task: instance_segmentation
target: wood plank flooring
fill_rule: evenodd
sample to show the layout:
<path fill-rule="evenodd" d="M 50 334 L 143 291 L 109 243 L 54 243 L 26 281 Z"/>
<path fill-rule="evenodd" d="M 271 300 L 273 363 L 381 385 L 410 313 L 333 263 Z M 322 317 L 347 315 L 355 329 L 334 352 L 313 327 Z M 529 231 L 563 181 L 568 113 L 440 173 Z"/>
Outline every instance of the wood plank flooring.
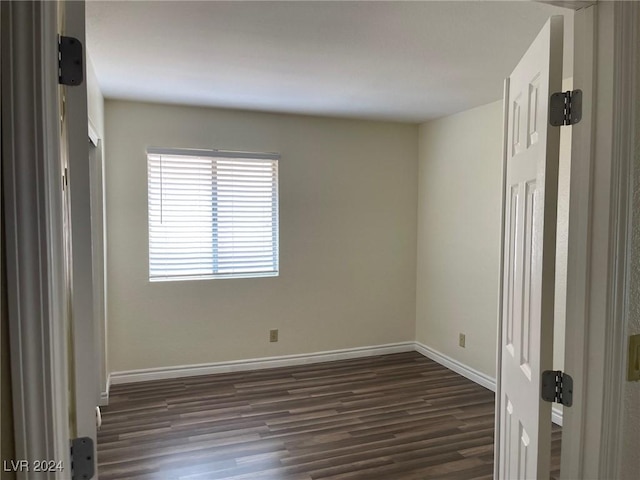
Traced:
<path fill-rule="evenodd" d="M 103 407 L 103 425 L 98 436 L 99 479 L 105 480 L 342 480 L 491 479 L 493 469 L 494 394 L 415 352 L 311 365 L 111 386 L 109 407 Z M 560 457 L 560 428 L 554 427 L 551 477 L 558 477 Z"/>

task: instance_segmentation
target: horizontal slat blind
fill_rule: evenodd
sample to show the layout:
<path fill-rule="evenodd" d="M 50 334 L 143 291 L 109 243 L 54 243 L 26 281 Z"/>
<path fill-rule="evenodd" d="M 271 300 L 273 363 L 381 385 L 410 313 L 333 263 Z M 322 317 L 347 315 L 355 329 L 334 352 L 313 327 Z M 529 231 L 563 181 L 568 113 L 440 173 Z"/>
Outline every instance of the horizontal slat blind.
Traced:
<path fill-rule="evenodd" d="M 277 275 L 279 262 L 278 221 L 278 161 L 273 154 L 265 154 L 263 159 L 259 154 L 247 154 L 245 159 L 235 151 L 228 155 L 223 152 L 209 152 L 198 155 L 186 155 L 184 150 L 163 153 L 151 149 L 148 153 L 149 280 L 170 280 L 194 278 L 268 276 Z"/>

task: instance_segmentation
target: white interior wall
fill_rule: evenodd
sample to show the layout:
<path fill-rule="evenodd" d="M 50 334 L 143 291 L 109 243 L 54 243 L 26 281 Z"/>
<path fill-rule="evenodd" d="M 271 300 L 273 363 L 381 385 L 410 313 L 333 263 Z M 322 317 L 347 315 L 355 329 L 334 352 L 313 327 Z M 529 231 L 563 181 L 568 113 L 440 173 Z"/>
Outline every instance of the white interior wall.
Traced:
<path fill-rule="evenodd" d="M 495 378 L 497 310 L 499 271 L 502 147 L 502 100 L 421 125 L 419 135 L 418 246 L 416 321 L 416 337 L 417 341 L 472 368 Z M 458 347 L 459 333 L 466 334 L 466 348 Z"/>
<path fill-rule="evenodd" d="M 281 278 L 275 288 L 259 279 L 151 284 L 146 279 L 146 185 L 144 151 L 148 145 L 214 147 L 230 148 L 272 151 L 292 150 L 297 157 L 304 147 L 302 137 L 290 146 L 291 137 L 283 138 L 283 128 L 297 118 L 309 142 L 315 130 L 328 134 L 340 125 L 376 127 L 377 132 L 412 129 L 405 125 L 264 114 L 108 101 L 107 113 L 111 152 L 107 174 L 109 223 L 122 226 L 119 234 L 109 230 L 110 240 L 117 243 L 109 252 L 117 257 L 109 266 L 109 280 L 118 286 L 111 289 L 110 308 L 116 309 L 109 335 L 115 371 L 301 353 L 412 340 L 412 321 L 402 320 L 402 335 L 393 335 L 382 317 L 373 330 L 386 331 L 378 340 L 358 341 L 363 335 L 348 327 L 349 336 L 326 331 L 322 342 L 303 339 L 306 333 L 318 333 L 309 319 L 300 321 L 300 332 L 293 332 L 296 323 L 290 310 L 280 303 L 293 303 L 298 313 L 307 310 L 312 318 L 318 318 L 318 309 L 331 309 L 333 292 L 316 290 L 315 297 L 323 296 L 325 305 L 307 294 L 290 301 Z M 418 341 L 478 371 L 495 377 L 495 361 L 499 263 L 502 101 L 421 125 L 419 132 L 419 167 L 416 288 L 404 278 L 405 292 L 417 288 L 415 337 Z M 138 352 L 138 342 L 146 328 L 153 328 L 155 320 L 172 331 L 172 321 L 158 312 L 177 311 L 170 299 L 185 294 L 192 300 L 193 324 L 202 339 L 214 331 L 228 339 L 226 353 L 206 353 L 203 346 L 188 354 L 156 355 L 175 344 L 158 334 Z M 556 308 L 554 368 L 563 369 L 566 266 L 570 140 L 563 129 L 561 152 L 556 282 Z M 206 292 L 227 291 L 228 282 L 250 285 L 248 292 L 260 292 L 269 306 L 261 310 L 261 318 L 252 318 L 256 311 L 249 307 L 237 328 L 228 329 L 224 322 L 208 324 L 206 309 L 222 308 L 236 319 L 234 295 L 215 307 Z M 244 118 L 254 120 L 248 124 L 259 138 L 257 142 L 231 128 Z M 372 251 L 348 262 L 354 266 L 349 276 L 358 276 L 355 265 L 367 271 L 367 263 L 375 258 Z M 332 312 L 348 311 L 361 316 L 341 295 Z M 269 345 L 265 333 L 270 328 L 281 328 L 281 342 Z M 332 196 L 320 194 L 306 201 L 312 212 Z M 354 223 L 335 217 L 347 230 L 342 234 L 363 236 Z M 408 176 L 391 187 L 391 192 L 412 187 Z M 411 165 L 411 147 L 404 144 L 401 163 Z M 341 142 L 329 141 L 323 148 L 342 150 L 340 143 L 349 141 L 343 138 Z M 172 132 L 171 115 L 178 115 L 181 127 Z M 466 348 L 458 347 L 458 333 L 466 334 Z M 300 235 L 292 228 L 282 239 L 283 250 L 289 236 Z M 303 174 L 303 183 L 317 191 L 312 179 Z M 321 213 L 326 219 L 332 218 L 331 206 L 324 207 Z M 185 335 L 178 345 L 185 347 L 194 337 Z M 319 156 L 306 154 L 303 161 L 314 163 Z M 311 265 L 330 252 L 315 253 Z M 157 303 L 157 294 L 164 298 L 160 305 L 145 306 L 145 302 Z M 351 196 L 363 188 L 353 181 Z M 281 198 L 286 198 L 288 189 L 281 183 Z M 412 269 L 405 256 L 404 273 Z M 249 336 L 248 344 L 240 340 L 245 331 Z M 404 211 L 404 228 L 411 227 Z M 404 200 L 406 211 L 416 208 Z M 132 239 L 137 247 L 128 252 Z M 358 293 L 365 298 L 364 284 Z M 362 155 L 350 162 L 363 162 Z M 304 232 L 310 225 L 299 224 Z M 401 301 L 398 294 L 390 303 Z M 281 213 L 284 224 L 288 213 Z M 286 155 L 281 168 L 287 167 Z M 124 205 L 141 205 L 133 209 Z"/>
<path fill-rule="evenodd" d="M 314 129 L 327 133 L 333 129 L 327 126 L 369 124 L 382 131 L 385 125 L 400 128 L 400 124 L 338 120 L 181 107 L 171 107 L 131 102 L 107 101 L 113 108 L 113 121 L 107 120 L 107 134 L 117 136 L 108 143 L 118 151 L 107 160 L 113 164 L 113 172 L 107 172 L 109 221 L 116 217 L 116 226 L 110 225 L 109 240 L 117 238 L 120 244 L 107 250 L 120 258 L 109 262 L 109 280 L 122 283 L 110 289 L 110 293 L 120 292 L 107 305 L 118 310 L 108 334 L 109 340 L 118 344 L 108 350 L 118 356 L 127 351 L 124 361 L 111 365 L 110 371 L 288 354 L 388 342 L 398 338 L 414 339 L 490 376 L 495 376 L 495 347 L 497 302 L 502 120 L 501 101 L 424 124 L 419 131 L 419 189 L 416 195 L 419 212 L 417 226 L 403 219 L 399 222 L 418 232 L 417 275 L 413 284 L 402 281 L 407 290 L 416 289 L 414 335 L 405 334 L 405 321 L 401 322 L 400 334 L 390 335 L 391 326 L 373 328 L 388 333 L 383 335 L 369 333 L 364 337 L 387 340 L 360 342 L 361 334 L 349 333 L 350 340 L 333 328 L 324 330 L 317 340 L 302 339 L 306 333 L 316 331 L 306 326 L 295 336 L 297 346 L 290 345 L 286 327 L 281 333 L 285 338 L 278 344 L 265 345 L 263 331 L 282 324 L 294 326 L 292 307 L 281 307 L 271 294 L 273 290 L 282 291 L 282 280 L 277 280 L 278 288 L 266 288 L 250 279 L 251 291 L 269 292 L 269 312 L 263 320 L 242 321 L 240 326 L 232 328 L 229 345 L 216 354 L 204 354 L 198 346 L 194 352 L 159 358 L 151 345 L 136 346 L 137 339 L 145 336 L 143 326 L 155 325 L 150 319 L 136 320 L 130 325 L 124 320 L 132 315 L 146 317 L 159 310 L 155 305 L 145 310 L 143 298 L 154 303 L 160 289 L 141 283 L 143 269 L 122 261 L 137 255 L 146 258 L 140 227 L 126 217 L 133 215 L 146 228 L 146 196 L 139 163 L 134 163 L 133 178 L 127 178 L 122 162 L 139 159 L 145 145 L 152 141 L 161 146 L 201 146 L 205 148 L 222 148 L 278 150 L 290 144 L 294 153 L 302 151 L 304 141 L 311 143 Z M 561 140 L 560 188 L 556 283 L 556 319 L 565 319 L 566 264 L 570 138 L 564 130 Z M 555 323 L 554 368 L 561 369 L 563 364 L 564 322 Z M 194 308 L 196 331 L 207 335 L 216 329 L 207 324 L 204 304 L 211 305 L 210 300 Z M 315 319 L 321 300 L 302 295 L 292 301 L 298 313 L 308 308 Z M 306 120 L 303 136 L 299 140 L 283 134 L 283 125 L 291 123 L 293 118 Z M 249 135 L 230 130 L 243 117 L 251 120 Z M 199 304 L 197 287 L 171 284 Z M 369 271 L 363 251 L 349 262 Z M 180 124 L 175 123 L 175 132 L 167 125 L 169 112 L 180 113 Z M 313 166 L 319 153 L 303 155 L 303 162 Z M 141 126 L 128 118 L 127 105 L 140 118 Z M 467 334 L 467 348 L 458 347 L 458 333 Z M 114 213 L 114 204 L 124 208 L 128 200 L 131 213 Z M 129 238 L 135 240 L 133 252 L 122 253 Z M 302 233 L 289 232 L 292 238 L 306 235 L 309 226 L 303 225 Z M 348 304 L 342 298 L 332 311 L 344 310 Z M 316 190 L 312 180 L 303 174 L 302 183 Z M 324 303 L 333 304 L 331 292 L 324 292 Z M 332 208 L 328 205 L 317 211 L 326 217 Z M 357 231 L 356 225 L 350 224 L 344 235 Z M 121 278 L 135 272 L 135 281 Z M 223 308 L 229 308 L 235 302 L 224 300 Z M 565 40 L 571 51 L 572 38 L 570 34 Z M 131 226 L 131 232 L 118 231 L 125 225 Z M 158 111 L 156 119 L 143 112 Z M 411 146 L 404 145 L 402 152 L 409 152 Z M 141 190 L 133 192 L 131 181 Z M 319 258 L 329 252 L 321 252 L 313 256 Z M 316 209 L 315 203 L 309 202 L 306 206 Z M 417 207 L 404 203 L 409 211 Z M 362 284 L 359 298 L 365 298 Z M 355 181 L 353 194 L 360 189 Z M 122 267 L 127 274 L 115 273 Z M 301 242 L 296 238 L 296 253 Z M 332 341 L 331 334 L 342 338 Z M 318 194 L 313 202 L 322 202 Z M 323 144 L 322 150 L 332 150 Z M 208 290 L 200 289 L 205 297 Z M 139 302 L 130 301 L 137 296 Z"/>
<path fill-rule="evenodd" d="M 495 378 L 499 287 L 499 258 L 502 162 L 502 100 L 421 125 L 419 156 L 418 252 L 416 318 L 416 335 L 417 341 L 467 366 Z M 561 134 L 558 216 L 555 320 L 554 327 L 554 368 L 562 369 L 564 361 L 564 327 L 565 323 L 569 184 L 571 144 L 570 130 L 562 129 Z M 460 332 L 466 335 L 466 348 L 461 348 L 458 343 Z M 571 79 L 564 81 L 564 88 L 571 88 Z"/>
<path fill-rule="evenodd" d="M 416 219 L 417 191 L 417 125 L 256 113 L 106 100 L 106 118 L 109 317 L 109 354 L 111 371 L 194 364 L 312 352 L 413 340 L 415 319 Z M 148 276 L 147 188 L 145 149 L 149 146 L 280 152 L 280 277 L 149 283 Z M 279 343 L 269 343 L 268 332 L 274 327 L 280 330 Z"/>

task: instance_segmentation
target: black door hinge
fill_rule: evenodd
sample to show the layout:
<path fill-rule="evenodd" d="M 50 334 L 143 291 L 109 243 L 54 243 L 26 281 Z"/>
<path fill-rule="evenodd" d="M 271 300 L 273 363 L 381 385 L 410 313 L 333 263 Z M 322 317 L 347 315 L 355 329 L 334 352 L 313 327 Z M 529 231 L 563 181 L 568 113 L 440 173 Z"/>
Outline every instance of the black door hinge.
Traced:
<path fill-rule="evenodd" d="M 70 455 L 71 459 L 71 480 L 88 480 L 94 477 L 95 473 L 95 467 L 94 444 L 93 440 L 89 437 L 80 437 L 72 440 L 71 443 Z"/>
<path fill-rule="evenodd" d="M 573 125 L 579 123 L 582 117 L 582 92 L 580 89 L 571 91 L 553 93 L 550 98 L 549 105 L 549 119 L 550 125 L 554 126 Z"/>
<path fill-rule="evenodd" d="M 83 67 L 83 51 L 82 44 L 77 38 L 63 36 L 59 36 L 58 49 L 58 65 L 59 83 L 64 85 L 77 86 L 82 84 L 84 76 Z"/>
<path fill-rule="evenodd" d="M 543 400 L 553 403 L 558 403 L 568 407 L 572 406 L 573 392 L 573 380 L 571 376 L 561 371 L 545 371 L 542 373 L 541 388 L 541 396 Z"/>

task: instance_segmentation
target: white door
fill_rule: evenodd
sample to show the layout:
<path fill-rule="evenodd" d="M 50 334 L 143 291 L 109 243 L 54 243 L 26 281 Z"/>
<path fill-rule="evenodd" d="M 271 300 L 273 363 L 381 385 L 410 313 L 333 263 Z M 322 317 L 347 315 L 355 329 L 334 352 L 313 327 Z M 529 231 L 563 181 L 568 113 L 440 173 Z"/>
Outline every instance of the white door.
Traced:
<path fill-rule="evenodd" d="M 540 400 L 541 371 L 552 369 L 556 217 L 559 146 L 559 127 L 550 127 L 548 117 L 548 103 L 551 92 L 561 91 L 563 22 L 561 15 L 550 18 L 508 79 L 505 91 L 505 158 L 502 302 L 500 353 L 500 381 L 498 391 L 499 427 L 496 439 L 498 451 L 496 473 L 499 479 L 524 479 L 549 478 L 551 414 L 551 404 Z"/>
<path fill-rule="evenodd" d="M 61 121 L 61 158 L 67 173 L 67 186 L 64 200 L 65 212 L 66 262 L 67 266 L 70 319 L 68 343 L 70 360 L 69 375 L 70 382 L 69 389 L 70 431 L 72 436 L 92 438 L 96 442 L 96 409 L 99 400 L 98 371 L 99 348 L 96 341 L 94 309 L 92 231 L 91 198 L 91 167 L 89 159 L 86 70 L 82 84 L 75 86 L 59 86 L 62 102 L 60 115 Z M 85 6 L 83 1 L 65 1 L 60 3 L 60 30 L 62 35 L 77 38 L 83 44 L 83 54 L 86 54 L 85 29 Z"/>

